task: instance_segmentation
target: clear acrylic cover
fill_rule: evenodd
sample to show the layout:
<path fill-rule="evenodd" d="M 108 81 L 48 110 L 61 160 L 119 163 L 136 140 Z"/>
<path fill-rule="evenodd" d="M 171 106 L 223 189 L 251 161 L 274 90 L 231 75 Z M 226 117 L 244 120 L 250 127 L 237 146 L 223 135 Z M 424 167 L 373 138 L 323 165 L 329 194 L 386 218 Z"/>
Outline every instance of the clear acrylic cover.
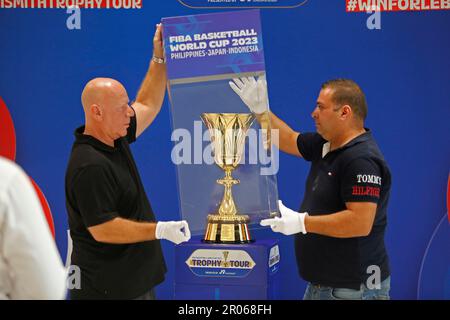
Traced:
<path fill-rule="evenodd" d="M 246 226 L 257 227 L 261 219 L 270 217 L 278 213 L 278 197 L 276 175 L 278 168 L 278 151 L 271 142 L 278 137 L 270 134 L 267 98 L 258 104 L 258 115 L 251 112 L 248 106 L 249 102 L 230 85 L 233 79 L 264 79 L 264 86 L 258 88 L 267 94 L 262 33 L 259 10 L 243 10 L 239 11 L 166 18 L 162 19 L 163 29 L 163 38 L 167 68 L 173 132 L 172 162 L 177 166 L 178 196 L 182 215 L 189 223 L 193 235 L 203 234 L 207 224 L 215 219 L 215 215 L 220 214 L 229 221 L 245 220 L 234 225 L 246 234 Z"/>

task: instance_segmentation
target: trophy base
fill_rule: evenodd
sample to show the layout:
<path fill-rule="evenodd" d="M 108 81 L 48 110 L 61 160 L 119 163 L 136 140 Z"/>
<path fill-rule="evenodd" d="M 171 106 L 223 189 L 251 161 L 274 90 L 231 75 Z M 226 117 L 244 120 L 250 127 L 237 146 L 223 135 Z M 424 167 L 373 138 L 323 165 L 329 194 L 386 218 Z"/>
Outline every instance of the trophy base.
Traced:
<path fill-rule="evenodd" d="M 203 242 L 208 243 L 240 244 L 250 243 L 254 241 L 250 237 L 249 229 L 247 224 L 250 220 L 248 216 L 243 215 L 229 216 L 231 217 L 216 215 L 208 215 L 208 223 L 205 235 Z"/>

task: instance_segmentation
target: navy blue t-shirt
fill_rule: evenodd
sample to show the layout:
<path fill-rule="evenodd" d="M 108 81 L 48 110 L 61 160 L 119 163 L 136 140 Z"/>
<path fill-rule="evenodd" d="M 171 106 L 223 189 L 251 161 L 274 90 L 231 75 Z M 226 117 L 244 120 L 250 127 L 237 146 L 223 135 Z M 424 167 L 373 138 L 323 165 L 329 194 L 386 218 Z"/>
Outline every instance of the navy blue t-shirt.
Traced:
<path fill-rule="evenodd" d="M 314 284 L 335 287 L 358 289 L 379 266 L 381 273 L 381 282 L 390 275 L 388 258 L 384 242 L 384 237 L 387 220 L 386 214 L 391 184 L 391 175 L 388 167 L 370 131 L 367 128 L 365 133 L 357 137 L 342 147 L 327 153 L 323 151 L 329 143 L 316 133 L 308 133 L 300 134 L 297 141 L 298 148 L 304 159 L 311 162 L 311 168 L 307 179 L 304 198 L 299 211 L 306 212 L 311 216 L 332 214 L 347 209 L 345 202 L 371 202 L 377 204 L 377 210 L 372 229 L 369 235 L 364 237 L 338 238 L 311 233 L 295 235 L 296 256 L 299 272 L 302 278 Z"/>

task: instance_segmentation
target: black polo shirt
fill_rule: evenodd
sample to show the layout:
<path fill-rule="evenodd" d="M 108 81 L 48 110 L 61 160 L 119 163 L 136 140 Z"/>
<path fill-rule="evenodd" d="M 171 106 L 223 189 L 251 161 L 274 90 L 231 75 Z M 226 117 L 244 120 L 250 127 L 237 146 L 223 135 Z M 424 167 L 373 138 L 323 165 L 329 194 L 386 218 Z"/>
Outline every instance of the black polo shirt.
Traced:
<path fill-rule="evenodd" d="M 126 137 L 115 140 L 114 147 L 109 146 L 91 136 L 83 134 L 84 126 L 75 130 L 75 139 L 66 173 L 65 190 L 69 224 L 73 245 L 71 263 L 81 268 L 81 290 L 71 290 L 71 298 L 76 299 L 130 299 L 138 297 L 163 281 L 166 268 L 159 240 L 128 244 L 109 244 L 97 242 L 86 228 L 104 223 L 118 217 L 135 221 L 155 222 L 155 218 L 128 144 L 136 140 L 136 118 L 132 117 Z"/>
<path fill-rule="evenodd" d="M 327 153 L 329 143 L 316 133 L 308 133 L 300 134 L 297 141 L 298 148 L 304 159 L 311 162 L 311 167 L 306 183 L 305 195 L 299 212 L 308 212 L 311 216 L 332 214 L 346 209 L 345 202 L 372 202 L 377 204 L 377 209 L 373 227 L 369 235 L 364 237 L 344 238 L 337 238 L 310 233 L 296 235 L 295 239 L 296 255 L 300 276 L 311 283 L 326 286 L 359 289 L 361 283 L 365 283 L 368 277 L 373 275 L 372 266 L 379 266 L 381 273 L 381 280 L 385 279 L 390 275 L 388 258 L 384 242 L 384 237 L 387 220 L 386 214 L 391 184 L 391 177 L 389 169 L 370 131 L 367 128 L 365 133 L 357 137 L 342 147 Z"/>

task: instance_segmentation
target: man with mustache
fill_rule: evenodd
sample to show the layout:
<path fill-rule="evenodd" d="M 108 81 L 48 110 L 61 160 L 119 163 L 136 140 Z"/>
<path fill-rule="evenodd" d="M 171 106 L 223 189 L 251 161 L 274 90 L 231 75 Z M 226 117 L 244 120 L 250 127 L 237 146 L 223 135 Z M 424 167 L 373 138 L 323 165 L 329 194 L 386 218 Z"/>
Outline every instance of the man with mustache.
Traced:
<path fill-rule="evenodd" d="M 270 226 L 273 231 L 289 235 L 295 234 L 295 246 L 298 268 L 301 277 L 309 282 L 303 299 L 389 299 L 390 281 L 389 261 L 384 242 L 384 235 L 387 222 L 386 214 L 391 184 L 391 175 L 386 162 L 369 129 L 364 127 L 364 121 L 367 115 L 367 105 L 364 93 L 354 81 L 346 79 L 329 80 L 323 84 L 312 115 L 317 129 L 317 133 L 300 133 L 292 129 L 284 122 L 268 110 L 267 87 L 264 75 L 257 80 L 252 77 L 234 79 L 229 85 L 258 118 L 269 117 L 272 129 L 280 131 L 278 145 L 281 151 L 303 158 L 311 163 L 311 168 L 307 179 L 304 198 L 299 211 L 291 210 L 279 202 L 281 217 L 262 220 L 261 225 Z"/>

